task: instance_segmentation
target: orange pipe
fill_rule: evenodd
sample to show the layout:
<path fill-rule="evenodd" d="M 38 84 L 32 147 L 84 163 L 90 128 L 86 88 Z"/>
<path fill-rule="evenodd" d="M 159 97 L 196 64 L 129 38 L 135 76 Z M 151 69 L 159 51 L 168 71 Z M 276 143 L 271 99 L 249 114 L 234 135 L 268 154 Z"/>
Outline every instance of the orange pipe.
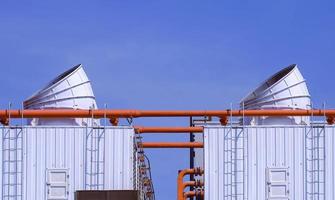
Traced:
<path fill-rule="evenodd" d="M 184 195 L 183 200 L 186 200 L 187 198 L 194 197 L 199 197 L 199 196 L 203 198 L 204 196 L 204 191 L 187 191 L 189 192 L 185 192 Z"/>
<path fill-rule="evenodd" d="M 80 110 L 64 109 L 54 110 L 0 110 L 0 118 L 22 118 L 20 117 L 29 118 L 88 118 L 92 117 L 97 118 L 125 118 L 148 117 L 173 117 L 206 116 L 220 117 L 239 116 L 312 116 L 310 115 L 319 116 L 335 116 L 335 110 L 323 110 L 319 109 L 313 110 L 213 110 L 209 111 L 203 110 L 181 110 L 177 111 L 173 110 L 159 110 L 155 111 L 145 110 L 102 110 L 104 109 L 96 110 Z"/>
<path fill-rule="evenodd" d="M 187 181 L 182 184 L 183 189 L 185 189 L 187 187 L 192 186 L 199 187 L 204 185 L 202 181 Z"/>
<path fill-rule="evenodd" d="M 200 175 L 204 173 L 204 170 L 200 168 L 196 168 L 192 169 L 186 169 L 182 170 L 178 173 L 177 182 L 177 200 L 183 200 L 184 198 L 183 194 L 184 188 L 183 182 L 184 176 L 191 174 L 198 175 Z"/>
<path fill-rule="evenodd" d="M 183 192 L 186 188 L 187 187 L 192 186 L 199 187 L 204 186 L 203 182 L 201 181 L 187 181 L 183 183 L 182 182 L 182 186 L 183 190 L 182 188 Z"/>
<path fill-rule="evenodd" d="M 202 133 L 204 129 L 204 128 L 199 126 L 197 127 L 134 127 L 136 133 L 191 133 L 189 132 L 196 133 Z"/>
<path fill-rule="evenodd" d="M 144 142 L 138 145 L 142 147 L 145 148 L 203 148 L 203 143 L 199 142 Z"/>
<path fill-rule="evenodd" d="M 182 185 L 183 189 L 185 189 L 187 187 L 192 186 L 196 186 L 196 181 L 185 181 L 187 182 L 183 182 Z"/>

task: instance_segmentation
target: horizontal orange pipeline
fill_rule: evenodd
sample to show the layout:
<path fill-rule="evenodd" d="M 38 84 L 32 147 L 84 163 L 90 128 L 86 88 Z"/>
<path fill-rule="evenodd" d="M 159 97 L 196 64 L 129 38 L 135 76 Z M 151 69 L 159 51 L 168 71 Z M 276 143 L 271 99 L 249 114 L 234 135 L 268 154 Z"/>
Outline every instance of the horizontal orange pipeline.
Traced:
<path fill-rule="evenodd" d="M 199 142 L 143 142 L 141 146 L 141 147 L 146 148 L 203 148 L 203 143 Z"/>
<path fill-rule="evenodd" d="M 225 117 L 234 116 L 313 116 L 335 116 L 335 110 L 324 110 L 320 109 L 312 110 L 158 110 L 154 111 L 148 110 L 105 110 L 101 109 L 93 110 L 80 110 L 64 109 L 60 109 L 54 110 L 50 109 L 48 110 L 0 110 L 0 118 L 44 118 L 92 118 L 90 117 L 99 118 L 125 118 L 148 117 L 185 117 L 194 116 L 192 117 L 201 116 Z"/>
<path fill-rule="evenodd" d="M 203 199 L 204 195 L 204 191 L 187 191 L 189 192 L 185 192 L 184 195 L 184 200 L 188 199 L 186 198 L 195 197 L 202 197 Z"/>
<path fill-rule="evenodd" d="M 196 133 L 202 133 L 204 129 L 204 128 L 199 126 L 197 127 L 134 127 L 136 133 L 191 133 L 189 132 Z"/>

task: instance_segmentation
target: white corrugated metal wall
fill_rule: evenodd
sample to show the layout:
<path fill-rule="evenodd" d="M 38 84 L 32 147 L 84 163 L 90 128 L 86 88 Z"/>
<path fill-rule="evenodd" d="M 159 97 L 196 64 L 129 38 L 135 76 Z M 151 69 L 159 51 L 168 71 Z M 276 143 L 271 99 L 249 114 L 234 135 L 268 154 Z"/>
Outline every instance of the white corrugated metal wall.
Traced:
<path fill-rule="evenodd" d="M 238 129 L 218 127 L 213 127 L 204 129 L 204 143 L 205 147 L 204 152 L 205 163 L 204 161 L 205 177 L 205 199 L 243 199 L 245 184 L 244 180 L 245 178 L 244 170 L 245 165 L 244 152 L 243 146 L 245 145 L 244 134 Z"/>
<path fill-rule="evenodd" d="M 257 126 L 235 127 L 226 127 L 218 126 L 216 127 L 206 127 L 204 132 L 205 176 L 205 199 L 211 200 L 234 199 L 326 199 L 334 199 L 334 151 L 335 149 L 334 126 L 293 126 Z"/>
<path fill-rule="evenodd" d="M 76 190 L 93 189 L 134 189 L 135 185 L 134 130 L 130 127 L 112 127 L 100 128 L 78 127 L 39 127 L 23 127 L 1 128 L 2 138 L 1 146 L 2 152 L 1 157 L 2 163 L 1 167 L 2 175 L 1 183 L 2 187 L 1 194 L 3 200 L 15 199 L 24 200 L 51 199 L 60 195 L 59 199 L 74 199 L 74 193 Z"/>
<path fill-rule="evenodd" d="M 329 200 L 335 199 L 335 134 L 335 127 L 333 126 L 328 126 L 327 128 L 326 126 L 325 139 L 325 151 L 325 179 L 326 184 L 325 191 L 326 199 Z"/>

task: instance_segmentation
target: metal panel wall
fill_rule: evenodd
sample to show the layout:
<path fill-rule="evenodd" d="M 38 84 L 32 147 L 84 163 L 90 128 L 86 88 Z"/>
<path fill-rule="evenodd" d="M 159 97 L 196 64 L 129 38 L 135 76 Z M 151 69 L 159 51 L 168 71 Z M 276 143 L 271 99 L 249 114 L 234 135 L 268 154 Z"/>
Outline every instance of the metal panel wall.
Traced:
<path fill-rule="evenodd" d="M 246 182 L 243 180 L 247 177 L 244 170 L 246 163 L 244 147 L 246 144 L 245 134 L 242 129 L 218 127 L 209 127 L 204 129 L 204 142 L 205 146 L 204 151 L 205 163 L 205 199 L 217 200 L 228 199 L 243 199 L 245 192 L 245 186 Z"/>
<path fill-rule="evenodd" d="M 326 127 L 325 140 L 325 181 L 326 182 L 325 187 L 325 196 L 327 200 L 330 200 L 335 199 L 335 149 L 335 127 L 333 126 L 328 126 Z"/>
<path fill-rule="evenodd" d="M 194 151 L 194 167 L 202 167 L 203 169 L 204 164 L 204 160 L 203 155 L 204 157 L 203 149 L 199 148 L 195 148 Z M 203 137 L 204 137 L 203 133 L 196 133 L 194 137 L 195 141 L 198 142 L 203 142 Z"/>
<path fill-rule="evenodd" d="M 129 127 L 112 127 L 100 128 L 78 127 L 30 127 L 2 128 L 2 172 L 2 200 L 20 199 L 25 200 L 48 199 L 48 193 L 53 192 L 55 196 L 65 191 L 67 194 L 65 199 L 74 199 L 74 192 L 77 190 L 106 189 L 113 190 L 117 189 L 128 190 L 133 190 L 135 181 L 134 156 L 134 130 Z M 57 183 L 48 182 L 47 174 L 51 171 L 56 173 L 59 171 L 68 173 L 66 187 L 61 188 L 57 187 Z M 50 189 L 54 183 L 56 186 L 54 190 Z M 22 144 L 19 137 L 22 137 Z M 22 161 L 19 159 L 22 155 Z"/>
<path fill-rule="evenodd" d="M 204 132 L 205 174 L 205 199 L 210 200 L 237 199 L 324 199 L 325 169 L 325 152 L 325 147 L 327 156 L 326 163 L 334 161 L 334 145 L 335 139 L 332 133 L 334 129 L 333 127 L 323 128 L 325 127 L 295 126 L 258 126 L 236 127 L 206 127 Z M 326 164 L 327 168 L 326 192 L 333 194 L 334 188 L 334 165 Z M 326 131 L 326 136 L 330 138 L 325 145 L 324 131 Z M 332 195 L 326 199 L 333 199 Z M 285 176 L 279 176 L 280 173 Z"/>

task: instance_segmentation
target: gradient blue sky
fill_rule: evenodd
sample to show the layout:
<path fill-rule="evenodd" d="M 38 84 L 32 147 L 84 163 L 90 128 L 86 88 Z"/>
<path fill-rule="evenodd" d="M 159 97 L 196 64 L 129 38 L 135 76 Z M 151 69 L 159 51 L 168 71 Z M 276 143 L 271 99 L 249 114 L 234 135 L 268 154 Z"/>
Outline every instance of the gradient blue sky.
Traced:
<path fill-rule="evenodd" d="M 105 1 L 101 0 L 91 1 L 25 1 L 1 0 L 0 5 L 0 66 L 1 72 L 0 85 L 1 91 L 0 106 L 5 109 L 10 101 L 18 109 L 22 101 L 57 75 L 75 64 L 82 63 L 93 84 L 95 94 L 101 108 L 105 102 L 110 109 L 227 109 L 230 103 L 236 103 L 260 82 L 276 71 L 292 63 L 297 63 L 306 79 L 315 105 L 320 106 L 325 101 L 328 107 L 335 107 L 334 81 L 335 25 L 335 3 L 328 1 L 289 0 L 265 1 L 236 0 L 232 1 L 172 1 Z M 188 150 L 147 150 L 148 155 L 151 159 L 157 199 L 162 200 L 175 199 L 177 170 L 188 167 Z M 134 122 L 139 125 L 187 125 L 188 120 L 168 119 L 139 119 Z M 145 141 L 186 141 L 188 136 L 145 136 Z"/>

